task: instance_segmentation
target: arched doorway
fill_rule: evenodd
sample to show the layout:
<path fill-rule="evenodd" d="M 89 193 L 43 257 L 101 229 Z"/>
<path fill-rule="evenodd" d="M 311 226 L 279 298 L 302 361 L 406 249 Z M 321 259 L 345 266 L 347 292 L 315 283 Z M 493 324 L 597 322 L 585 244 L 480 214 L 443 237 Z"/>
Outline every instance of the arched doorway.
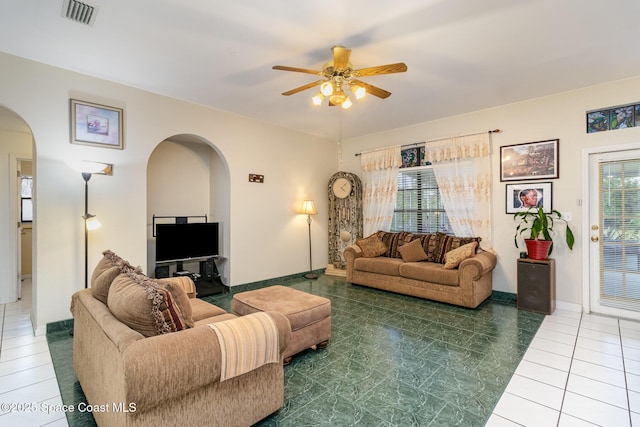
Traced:
<path fill-rule="evenodd" d="M 153 216 L 190 216 L 207 215 L 207 222 L 218 222 L 220 226 L 219 252 L 221 256 L 218 268 L 221 274 L 223 283 L 229 284 L 229 252 L 230 188 L 228 164 L 221 152 L 208 140 L 192 134 L 181 134 L 172 136 L 159 143 L 151 154 L 147 164 L 147 272 L 152 275 L 155 268 L 155 240 L 153 236 Z"/>
<path fill-rule="evenodd" d="M 35 218 L 31 217 L 34 210 L 30 210 L 35 194 L 31 192 L 35 168 L 31 165 L 34 152 L 34 143 L 32 131 L 24 120 L 9 108 L 0 105 L 0 157 L 8 158 L 9 162 L 0 164 L 0 176 L 6 177 L 0 180 L 0 198 L 7 209 L 0 210 L 0 234 L 9 237 L 0 241 L 0 303 L 11 303 L 24 296 L 34 307 L 34 302 L 31 298 L 31 271 L 33 267 L 33 248 Z M 24 189 L 20 186 L 24 182 Z"/>

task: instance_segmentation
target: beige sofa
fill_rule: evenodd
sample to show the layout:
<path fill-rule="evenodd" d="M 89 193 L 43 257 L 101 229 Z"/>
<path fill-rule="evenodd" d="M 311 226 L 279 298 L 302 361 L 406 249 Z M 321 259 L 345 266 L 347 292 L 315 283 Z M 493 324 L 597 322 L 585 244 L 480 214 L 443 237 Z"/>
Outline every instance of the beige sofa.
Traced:
<path fill-rule="evenodd" d="M 189 278 L 152 280 L 108 250 L 92 277 L 92 288 L 81 290 L 72 296 L 71 310 L 74 318 L 74 369 L 98 425 L 105 426 L 249 426 L 282 408 L 284 396 L 283 353 L 288 345 L 291 333 L 289 321 L 280 313 L 266 312 L 273 321 L 272 335 L 277 335 L 277 343 L 271 346 L 279 360 L 275 363 L 266 363 L 238 376 L 221 381 L 222 355 L 225 351 L 211 325 L 233 324 L 249 317 L 235 317 L 216 306 L 195 298 L 195 287 Z M 168 319 L 168 311 L 192 314 L 183 321 Z M 142 290 L 147 294 L 141 299 L 138 292 L 152 281 L 156 288 Z M 144 313 L 145 319 L 136 319 L 128 316 L 136 312 Z M 173 293 L 162 301 L 162 292 L 168 289 Z M 128 300 L 131 306 L 131 312 L 121 310 Z M 129 324 L 123 323 L 110 308 L 113 304 L 115 312 Z M 148 309 L 159 301 L 159 310 Z"/>
<path fill-rule="evenodd" d="M 345 249 L 347 282 L 356 284 L 466 307 L 475 308 L 492 294 L 492 272 L 496 265 L 496 256 L 489 252 L 477 249 L 480 238 L 460 238 L 439 233 L 431 234 L 393 233 L 380 231 Z M 421 256 L 403 256 L 402 252 L 409 253 L 418 246 L 422 248 Z M 466 253 L 459 259 L 453 255 L 457 252 Z M 460 263 L 451 267 L 456 261 Z"/>

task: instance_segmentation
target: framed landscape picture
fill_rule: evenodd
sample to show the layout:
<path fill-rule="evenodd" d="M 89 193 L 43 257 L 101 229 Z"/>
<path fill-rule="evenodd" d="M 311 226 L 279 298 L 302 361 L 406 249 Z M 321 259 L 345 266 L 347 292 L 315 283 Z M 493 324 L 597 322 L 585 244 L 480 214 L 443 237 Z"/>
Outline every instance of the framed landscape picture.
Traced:
<path fill-rule="evenodd" d="M 541 141 L 500 147 L 500 181 L 506 181 L 534 180 L 543 179 L 554 179 L 559 178 L 559 139 Z"/>
<path fill-rule="evenodd" d="M 528 210 L 528 209 L 542 207 L 544 212 L 549 213 L 552 211 L 552 182 L 535 182 L 531 183 L 506 184 L 506 214 L 512 214 Z"/>
<path fill-rule="evenodd" d="M 70 102 L 70 110 L 71 144 L 91 145 L 110 148 L 123 149 L 123 109 L 112 107 L 71 99 Z"/>

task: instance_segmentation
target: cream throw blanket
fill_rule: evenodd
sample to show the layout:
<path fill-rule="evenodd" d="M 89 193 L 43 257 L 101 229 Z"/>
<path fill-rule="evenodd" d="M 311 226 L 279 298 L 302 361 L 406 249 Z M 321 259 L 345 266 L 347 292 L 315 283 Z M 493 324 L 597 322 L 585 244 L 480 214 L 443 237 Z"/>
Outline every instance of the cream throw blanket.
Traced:
<path fill-rule="evenodd" d="M 249 315 L 225 321 L 207 324 L 213 329 L 217 336 L 220 344 L 222 360 L 220 382 L 243 374 L 266 364 L 279 362 L 279 344 L 277 327 L 274 321 L 267 313 L 257 312 Z"/>

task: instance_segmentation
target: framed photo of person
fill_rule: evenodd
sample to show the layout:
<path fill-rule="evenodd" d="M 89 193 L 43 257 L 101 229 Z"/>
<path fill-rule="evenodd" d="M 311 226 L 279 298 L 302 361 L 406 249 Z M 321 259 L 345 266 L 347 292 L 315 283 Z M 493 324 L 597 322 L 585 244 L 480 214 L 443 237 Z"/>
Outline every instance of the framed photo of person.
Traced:
<path fill-rule="evenodd" d="M 534 182 L 532 183 L 506 184 L 506 214 L 513 214 L 528 210 L 528 209 L 542 207 L 545 213 L 550 213 L 552 210 L 552 182 Z"/>

